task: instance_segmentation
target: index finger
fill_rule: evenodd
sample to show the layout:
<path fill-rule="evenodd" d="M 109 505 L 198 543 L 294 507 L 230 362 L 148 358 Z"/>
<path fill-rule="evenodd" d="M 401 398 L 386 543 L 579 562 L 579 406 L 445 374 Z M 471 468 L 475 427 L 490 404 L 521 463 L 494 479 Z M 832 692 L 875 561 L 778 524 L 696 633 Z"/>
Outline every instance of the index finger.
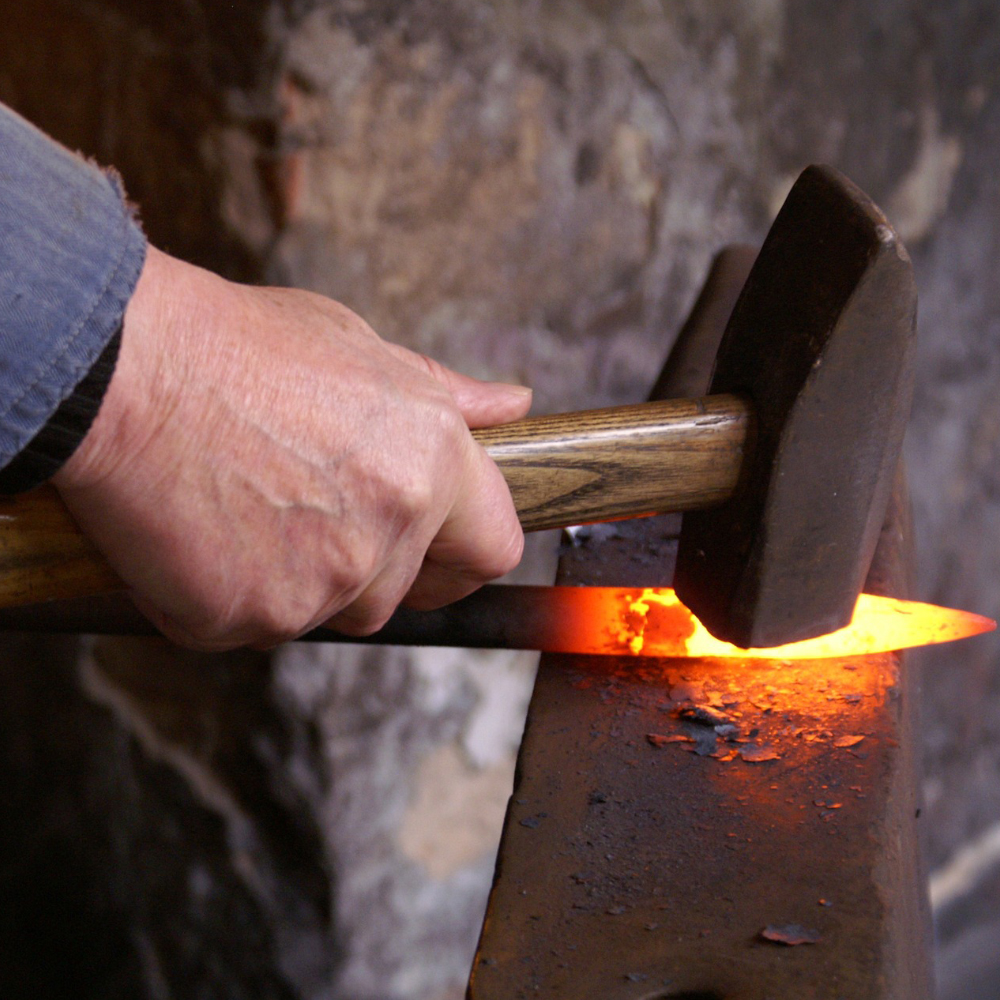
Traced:
<path fill-rule="evenodd" d="M 519 562 L 523 551 L 524 537 L 508 487 L 501 472 L 481 447 L 470 438 L 468 471 L 452 509 L 428 549 L 421 569 L 403 603 L 413 608 L 432 609 L 453 602 L 476 590 L 479 586 L 512 570 Z"/>

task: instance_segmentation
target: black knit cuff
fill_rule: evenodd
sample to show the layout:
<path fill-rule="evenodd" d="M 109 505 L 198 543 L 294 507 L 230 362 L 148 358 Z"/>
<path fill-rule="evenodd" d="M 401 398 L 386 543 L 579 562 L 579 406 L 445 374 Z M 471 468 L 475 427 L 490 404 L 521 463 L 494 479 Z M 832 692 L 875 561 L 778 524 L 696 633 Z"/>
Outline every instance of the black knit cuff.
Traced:
<path fill-rule="evenodd" d="M 88 373 L 23 450 L 16 455 L 0 472 L 0 495 L 12 495 L 30 490 L 51 478 L 73 454 L 86 435 L 96 417 L 115 369 L 121 342 L 121 327 L 108 343 Z"/>

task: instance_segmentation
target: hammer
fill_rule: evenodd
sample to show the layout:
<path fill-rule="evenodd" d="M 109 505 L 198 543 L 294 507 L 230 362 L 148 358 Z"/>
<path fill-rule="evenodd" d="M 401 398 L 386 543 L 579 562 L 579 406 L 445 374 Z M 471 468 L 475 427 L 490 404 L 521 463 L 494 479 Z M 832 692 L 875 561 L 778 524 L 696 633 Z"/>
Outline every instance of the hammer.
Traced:
<path fill-rule="evenodd" d="M 730 317 L 719 349 L 710 395 L 529 419 L 473 432 L 507 479 L 522 526 L 528 531 L 683 510 L 675 583 L 679 596 L 716 637 L 742 647 L 770 647 L 824 634 L 848 624 L 883 522 L 912 395 L 916 298 L 909 256 L 885 216 L 861 190 L 831 168 L 813 166 L 800 175 L 773 223 Z M 0 504 L 0 607 L 118 590 L 122 584 L 76 527 L 53 489 L 44 488 Z"/>

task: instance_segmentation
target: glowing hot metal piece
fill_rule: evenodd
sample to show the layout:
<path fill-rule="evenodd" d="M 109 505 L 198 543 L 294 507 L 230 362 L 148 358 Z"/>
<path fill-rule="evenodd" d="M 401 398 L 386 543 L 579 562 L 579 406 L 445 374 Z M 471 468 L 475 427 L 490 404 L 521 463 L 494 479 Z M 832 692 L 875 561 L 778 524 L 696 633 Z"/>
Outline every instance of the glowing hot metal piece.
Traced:
<path fill-rule="evenodd" d="M 538 588 L 539 613 L 533 647 L 553 652 L 654 657 L 717 657 L 807 659 L 856 656 L 955 640 L 994 630 L 996 622 L 976 614 L 915 602 L 863 594 L 859 598 L 851 624 L 837 632 L 783 646 L 761 649 L 742 649 L 714 638 L 680 601 L 672 589 L 640 589 L 589 587 Z"/>
<path fill-rule="evenodd" d="M 956 640 L 996 629 L 996 622 L 976 614 L 922 603 L 865 594 L 859 596 L 851 624 L 830 634 L 777 647 L 744 650 L 714 638 L 682 604 L 672 589 L 645 589 L 626 607 L 617 640 L 635 655 L 654 656 L 751 657 L 810 659 L 862 655 Z M 678 638 L 677 627 L 682 613 L 691 623 Z"/>

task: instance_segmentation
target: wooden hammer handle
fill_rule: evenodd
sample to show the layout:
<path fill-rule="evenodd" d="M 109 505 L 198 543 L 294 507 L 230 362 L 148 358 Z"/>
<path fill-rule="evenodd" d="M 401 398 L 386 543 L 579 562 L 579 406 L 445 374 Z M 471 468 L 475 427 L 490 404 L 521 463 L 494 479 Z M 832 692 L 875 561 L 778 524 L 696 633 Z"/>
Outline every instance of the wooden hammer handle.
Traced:
<path fill-rule="evenodd" d="M 13 498 L 0 498 L 0 608 L 97 594 L 121 589 L 123 584 L 98 551 L 82 533 L 53 487 L 45 486 Z"/>
<path fill-rule="evenodd" d="M 679 399 L 533 418 L 472 432 L 501 470 L 511 490 L 521 524 L 526 531 L 712 506 L 731 497 L 739 476 L 750 419 L 750 404 L 737 396 L 721 395 L 692 400 Z"/>
<path fill-rule="evenodd" d="M 523 528 L 528 531 L 670 511 L 701 508 L 725 501 L 736 488 L 751 420 L 750 404 L 738 397 L 719 395 L 696 400 L 674 400 L 535 418 L 472 432 L 506 476 Z M 78 528 L 53 487 L 43 487 L 22 496 L 0 500 L 0 607 L 91 595 L 122 588 L 120 580 Z"/>

